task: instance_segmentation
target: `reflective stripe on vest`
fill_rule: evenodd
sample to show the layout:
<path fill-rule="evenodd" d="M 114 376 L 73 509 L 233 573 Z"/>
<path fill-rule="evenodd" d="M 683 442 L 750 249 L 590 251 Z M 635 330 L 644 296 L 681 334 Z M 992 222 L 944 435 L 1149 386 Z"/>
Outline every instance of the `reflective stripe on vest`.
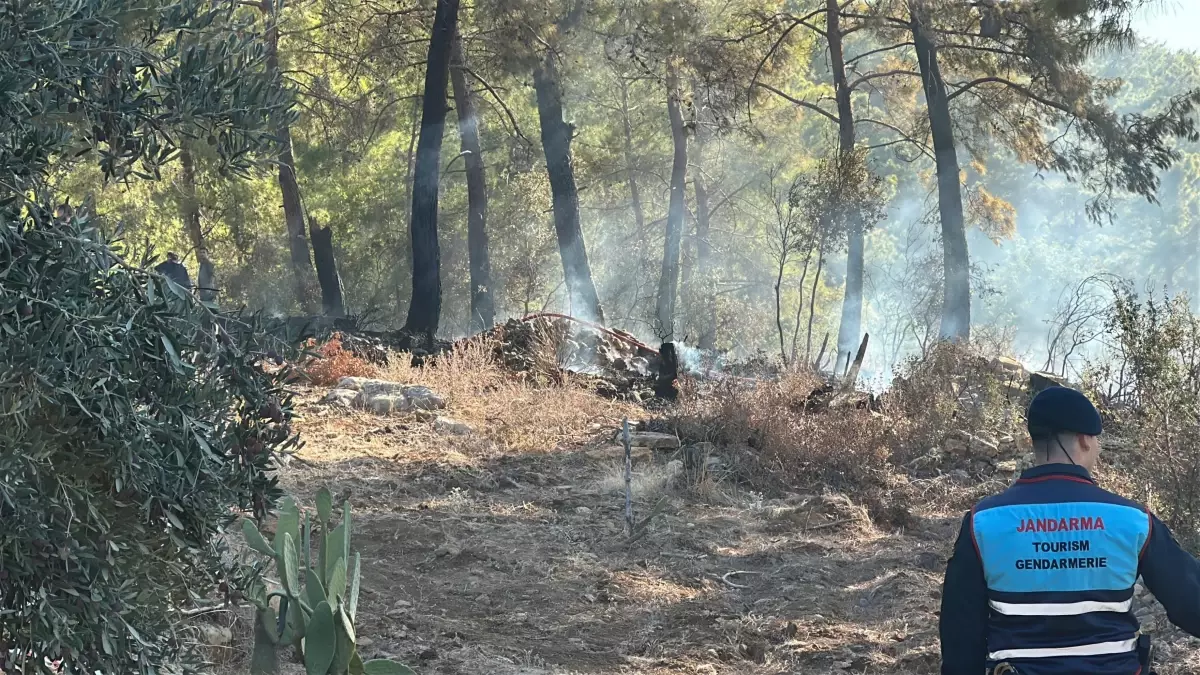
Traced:
<path fill-rule="evenodd" d="M 1043 603 L 1027 604 L 1007 603 L 995 601 L 988 601 L 991 608 L 1001 614 L 1009 616 L 1075 616 L 1095 612 L 1118 612 L 1122 613 L 1130 611 L 1132 607 L 1132 598 L 1123 602 L 1110 602 L 1086 601 L 1067 603 Z"/>
<path fill-rule="evenodd" d="M 1136 651 L 1137 638 L 1129 640 L 1091 644 L 1059 648 L 1021 649 L 1013 649 L 989 653 L 987 658 L 992 661 L 999 661 L 1013 659 L 1024 659 L 1121 654 Z"/>

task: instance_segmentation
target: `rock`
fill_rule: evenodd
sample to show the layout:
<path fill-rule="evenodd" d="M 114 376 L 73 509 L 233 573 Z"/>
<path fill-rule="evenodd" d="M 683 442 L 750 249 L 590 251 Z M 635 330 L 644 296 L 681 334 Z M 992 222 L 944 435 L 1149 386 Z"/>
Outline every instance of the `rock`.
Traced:
<path fill-rule="evenodd" d="M 406 399 L 410 401 L 412 409 L 423 410 L 427 411 L 445 409 L 446 405 L 445 399 L 427 387 L 421 386 L 411 386 L 403 389 L 403 393 Z"/>
<path fill-rule="evenodd" d="M 437 417 L 434 421 L 434 428 L 436 431 L 458 435 L 467 435 L 473 432 L 471 427 L 464 422 L 448 417 Z"/>
<path fill-rule="evenodd" d="M 382 415 L 419 410 L 443 409 L 446 405 L 446 400 L 427 387 L 415 385 L 407 385 L 363 378 L 347 378 L 341 380 L 337 388 L 326 397 L 332 397 L 335 392 L 350 392 L 354 394 L 351 402 L 352 406 Z M 349 394 L 339 393 L 338 397 L 344 397 Z"/>
<path fill-rule="evenodd" d="M 342 388 L 335 388 L 327 393 L 321 401 L 322 403 L 339 405 L 350 408 L 358 394 L 357 390 Z"/>
<path fill-rule="evenodd" d="M 1010 459 L 1008 460 L 1003 460 L 995 463 L 995 468 L 1000 471 L 1016 473 L 1015 472 L 1019 471 L 1018 461 Z"/>
<path fill-rule="evenodd" d="M 337 389 L 347 389 L 365 393 L 369 395 L 388 394 L 401 394 L 407 385 L 398 383 L 375 379 L 358 377 L 344 377 L 337 384 Z"/>
<path fill-rule="evenodd" d="M 631 447 L 642 447 L 654 449 L 678 449 L 681 445 L 679 438 L 673 434 L 653 432 L 638 431 L 630 433 Z M 618 432 L 616 439 L 620 443 L 622 434 Z"/>
<path fill-rule="evenodd" d="M 1023 364 L 1019 361 L 1011 357 L 1001 356 L 993 360 L 991 365 L 994 370 L 999 373 L 1006 373 L 1024 376 L 1026 370 Z"/>
<path fill-rule="evenodd" d="M 385 394 L 369 395 L 364 392 L 359 392 L 354 400 L 355 407 L 361 408 L 379 415 L 386 415 L 398 412 L 404 412 L 411 409 L 407 399 L 402 395 Z"/>
<path fill-rule="evenodd" d="M 415 411 L 415 415 L 418 421 L 425 422 L 430 422 L 435 420 L 438 416 L 432 411 L 419 409 Z"/>
<path fill-rule="evenodd" d="M 592 513 L 592 510 L 589 508 L 584 506 L 580 506 L 575 509 L 575 513 L 581 515 L 588 515 Z"/>
<path fill-rule="evenodd" d="M 611 462 L 615 461 L 624 463 L 624 448 L 619 445 L 609 445 L 585 451 L 584 454 L 591 459 Z M 653 454 L 651 449 L 643 447 L 631 447 L 631 462 L 635 465 L 653 460 Z"/>
<path fill-rule="evenodd" d="M 203 642 L 210 646 L 222 646 L 229 645 L 232 641 L 232 633 L 229 628 L 208 624 L 201 624 L 198 626 Z"/>
<path fill-rule="evenodd" d="M 1029 385 L 1030 393 L 1034 395 L 1052 386 L 1066 386 L 1065 380 L 1055 374 L 1042 371 L 1038 371 L 1030 374 L 1029 379 Z"/>
<path fill-rule="evenodd" d="M 358 648 L 368 648 L 374 645 L 374 640 L 368 637 L 362 636 L 357 636 L 355 641 Z"/>
<path fill-rule="evenodd" d="M 941 556 L 933 552 L 925 551 L 919 554 L 917 560 L 917 566 L 922 569 L 933 572 L 941 571 L 944 565 Z"/>
<path fill-rule="evenodd" d="M 962 430 L 955 430 L 947 440 L 944 447 L 946 451 L 955 454 L 967 454 L 988 456 L 993 457 L 999 454 L 999 446 L 997 442 L 984 436 L 975 435 Z"/>

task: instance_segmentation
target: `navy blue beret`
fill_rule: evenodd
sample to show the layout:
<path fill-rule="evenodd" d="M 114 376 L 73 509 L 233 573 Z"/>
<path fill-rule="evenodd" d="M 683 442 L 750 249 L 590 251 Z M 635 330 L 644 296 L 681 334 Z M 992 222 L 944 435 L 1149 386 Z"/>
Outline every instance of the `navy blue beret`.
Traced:
<path fill-rule="evenodd" d="M 1043 438 L 1056 433 L 1072 432 L 1095 436 L 1099 436 L 1102 432 L 1101 418 L 1096 408 L 1084 394 L 1076 390 L 1064 387 L 1052 386 L 1038 393 L 1031 402 L 1027 414 L 1027 423 L 1029 432 L 1032 438 Z"/>

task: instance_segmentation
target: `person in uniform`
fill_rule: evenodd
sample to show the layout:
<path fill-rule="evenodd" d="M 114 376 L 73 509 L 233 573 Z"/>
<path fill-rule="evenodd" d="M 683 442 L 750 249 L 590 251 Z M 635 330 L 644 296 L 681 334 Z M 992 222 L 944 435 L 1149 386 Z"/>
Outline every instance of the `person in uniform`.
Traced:
<path fill-rule="evenodd" d="M 1028 427 L 1037 464 L 1004 493 L 982 500 L 964 517 L 944 581 L 939 626 L 943 675 L 1148 675 L 1150 640 L 1141 634 L 1132 607 L 1138 576 L 1166 609 L 1171 622 L 1189 634 L 1200 637 L 1200 563 L 1180 547 L 1166 526 L 1144 507 L 1098 487 L 1091 474 L 1100 454 L 1101 416 L 1083 393 L 1064 387 L 1051 387 L 1037 394 L 1028 408 Z"/>
<path fill-rule="evenodd" d="M 167 256 L 167 260 L 155 267 L 156 272 L 170 279 L 180 286 L 191 291 L 192 284 L 186 267 L 180 262 L 177 254 L 173 252 L 168 252 Z"/>

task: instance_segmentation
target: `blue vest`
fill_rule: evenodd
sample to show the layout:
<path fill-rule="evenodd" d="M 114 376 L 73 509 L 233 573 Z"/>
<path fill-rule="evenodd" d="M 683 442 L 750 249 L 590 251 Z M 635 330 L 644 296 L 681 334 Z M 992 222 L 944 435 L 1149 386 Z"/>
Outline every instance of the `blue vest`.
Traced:
<path fill-rule="evenodd" d="M 977 505 L 972 514 L 972 532 L 984 572 L 989 598 L 988 664 L 1009 663 L 1022 675 L 1063 675 L 1069 673 L 1105 675 L 1134 675 L 1139 669 L 1136 651 L 1138 624 L 1131 610 L 1140 559 L 1151 533 L 1151 516 L 1138 505 L 1099 488 L 1082 470 L 1044 466 L 1029 471 L 1010 489 Z"/>

